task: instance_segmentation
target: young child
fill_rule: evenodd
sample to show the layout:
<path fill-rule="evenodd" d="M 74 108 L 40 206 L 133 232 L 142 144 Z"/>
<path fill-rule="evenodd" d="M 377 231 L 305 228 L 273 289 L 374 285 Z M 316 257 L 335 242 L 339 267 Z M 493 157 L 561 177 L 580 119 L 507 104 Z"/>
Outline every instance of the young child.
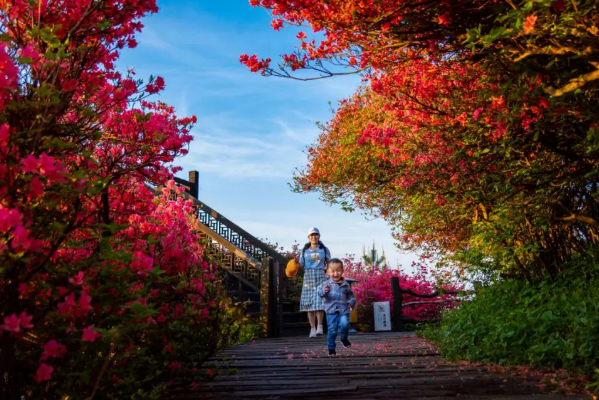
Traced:
<path fill-rule="evenodd" d="M 348 339 L 349 329 L 349 314 L 351 310 L 355 306 L 356 300 L 349 283 L 343 277 L 344 270 L 343 263 L 339 258 L 333 258 L 328 262 L 327 273 L 330 278 L 318 287 L 318 295 L 324 298 L 324 305 L 327 316 L 328 330 L 328 343 L 329 357 L 336 355 L 336 346 L 335 342 L 338 331 L 340 335 L 340 341 L 345 349 L 352 346 Z"/>

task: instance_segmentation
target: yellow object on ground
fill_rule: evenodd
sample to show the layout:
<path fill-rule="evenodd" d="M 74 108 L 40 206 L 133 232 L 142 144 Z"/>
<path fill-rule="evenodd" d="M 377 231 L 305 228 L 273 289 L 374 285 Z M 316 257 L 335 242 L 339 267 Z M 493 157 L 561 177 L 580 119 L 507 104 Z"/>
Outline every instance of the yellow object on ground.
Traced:
<path fill-rule="evenodd" d="M 356 305 L 350 313 L 350 323 L 357 323 L 358 317 L 357 307 Z"/>

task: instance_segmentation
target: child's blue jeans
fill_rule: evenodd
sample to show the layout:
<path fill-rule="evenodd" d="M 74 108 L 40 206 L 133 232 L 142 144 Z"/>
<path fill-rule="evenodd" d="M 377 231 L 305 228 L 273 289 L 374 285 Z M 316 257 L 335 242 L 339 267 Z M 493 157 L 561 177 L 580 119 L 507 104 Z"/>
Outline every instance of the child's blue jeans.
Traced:
<path fill-rule="evenodd" d="M 327 344 L 329 350 L 335 350 L 336 346 L 335 342 L 337 334 L 339 333 L 341 339 L 346 339 L 348 338 L 350 323 L 349 318 L 349 314 L 343 314 L 343 315 L 338 312 L 331 314 L 327 314 L 327 321 L 328 329 Z"/>

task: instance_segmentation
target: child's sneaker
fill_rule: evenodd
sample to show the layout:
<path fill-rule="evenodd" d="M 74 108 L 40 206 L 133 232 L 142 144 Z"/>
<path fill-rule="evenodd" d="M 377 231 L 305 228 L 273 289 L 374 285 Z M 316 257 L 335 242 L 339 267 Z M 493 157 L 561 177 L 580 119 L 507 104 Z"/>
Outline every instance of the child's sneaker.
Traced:
<path fill-rule="evenodd" d="M 344 339 L 340 339 L 340 341 L 343 347 L 347 349 L 347 348 L 351 347 L 351 342 L 346 338 L 342 338 Z"/>
<path fill-rule="evenodd" d="M 323 335 L 323 325 L 318 325 L 318 326 L 316 330 L 316 335 Z"/>
<path fill-rule="evenodd" d="M 309 338 L 315 338 L 317 336 L 316 332 L 316 328 L 311 328 L 310 335 L 309 333 Z"/>
<path fill-rule="evenodd" d="M 334 350 L 329 350 L 329 352 L 328 356 L 331 357 L 335 357 L 336 355 L 336 351 Z"/>

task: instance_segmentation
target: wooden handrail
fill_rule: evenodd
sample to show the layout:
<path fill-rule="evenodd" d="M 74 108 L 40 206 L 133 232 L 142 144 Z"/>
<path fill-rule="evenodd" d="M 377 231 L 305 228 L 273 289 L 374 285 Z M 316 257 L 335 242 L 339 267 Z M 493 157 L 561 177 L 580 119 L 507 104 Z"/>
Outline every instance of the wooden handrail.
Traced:
<path fill-rule="evenodd" d="M 262 263 L 242 249 L 236 246 L 235 245 L 203 223 L 199 223 L 197 226 L 202 233 L 211 240 L 215 242 L 224 249 L 235 257 L 246 263 L 260 273 L 264 272 Z M 260 291 L 259 282 L 258 284 L 251 281 L 245 276 L 232 269 L 225 268 L 226 271 L 241 281 L 250 288 L 258 292 Z M 193 202 L 195 206 L 200 202 L 192 196 L 185 192 L 179 195 Z M 154 194 L 158 196 L 162 194 L 158 188 L 147 186 Z"/>
<path fill-rule="evenodd" d="M 415 292 L 409 289 L 405 289 L 400 287 L 399 277 L 392 277 L 391 281 L 393 300 L 393 329 L 396 331 L 403 331 L 404 326 L 404 322 L 416 322 L 420 323 L 438 321 L 436 320 L 419 320 L 403 317 L 403 307 L 410 306 L 414 306 L 426 304 L 439 304 L 452 301 L 461 301 L 458 299 L 444 299 L 433 301 L 416 301 L 403 303 L 403 294 L 407 294 L 415 297 L 426 298 L 432 298 L 444 295 L 465 295 L 475 293 L 475 291 L 460 291 L 439 289 L 427 294 Z"/>
<path fill-rule="evenodd" d="M 202 224 L 198 226 L 202 232 L 217 242 L 222 246 L 228 251 L 232 253 L 257 269 L 262 270 L 262 263 L 260 262 L 232 244 L 213 231 L 208 227 Z"/>
<path fill-rule="evenodd" d="M 454 299 L 447 299 L 432 301 L 419 301 L 403 303 L 402 306 L 402 307 L 418 305 L 423 304 L 438 304 L 446 302 L 455 301 L 461 301 L 458 299 L 452 298 Z"/>
<path fill-rule="evenodd" d="M 213 229 L 210 225 L 211 222 L 220 224 L 224 232 L 229 232 L 231 236 L 237 236 L 239 241 L 242 246 L 236 246 L 245 252 L 243 244 L 244 241 L 258 249 L 265 256 L 271 257 L 282 264 L 286 264 L 288 259 L 263 242 L 258 239 L 218 212 L 206 204 L 195 198 L 187 193 L 183 193 L 180 195 L 191 201 L 198 211 L 209 217 L 213 221 L 202 221 L 202 215 L 198 215 L 200 222 L 211 229 L 215 233 L 231 243 L 234 243 L 235 239 L 231 237 L 224 236 L 219 232 Z M 256 259 L 256 255 L 246 251 L 246 253 Z"/>
<path fill-rule="evenodd" d="M 462 291 L 446 290 L 442 289 L 440 290 L 436 290 L 433 292 L 429 294 L 424 294 L 415 292 L 409 289 L 405 289 L 401 288 L 401 293 L 411 295 L 415 297 L 429 298 L 433 298 L 442 295 L 448 294 L 452 295 L 467 294 L 471 292 L 469 291 Z"/>
<path fill-rule="evenodd" d="M 190 175 L 196 182 L 189 181 L 179 178 L 175 178 L 175 182 L 184 187 L 185 192 L 180 194 L 180 196 L 192 202 L 198 211 L 198 220 L 212 232 L 233 245 L 251 257 L 257 262 L 267 256 L 272 258 L 277 261 L 282 265 L 286 264 L 288 259 L 254 236 L 194 196 L 198 194 L 197 171 L 191 171 Z M 257 251 L 248 251 L 244 248 L 246 243 L 254 247 Z M 158 188 L 150 188 L 154 193 L 159 194 Z M 229 237 L 222 234 L 229 233 Z M 216 227 L 222 229 L 214 229 L 213 226 Z"/>

